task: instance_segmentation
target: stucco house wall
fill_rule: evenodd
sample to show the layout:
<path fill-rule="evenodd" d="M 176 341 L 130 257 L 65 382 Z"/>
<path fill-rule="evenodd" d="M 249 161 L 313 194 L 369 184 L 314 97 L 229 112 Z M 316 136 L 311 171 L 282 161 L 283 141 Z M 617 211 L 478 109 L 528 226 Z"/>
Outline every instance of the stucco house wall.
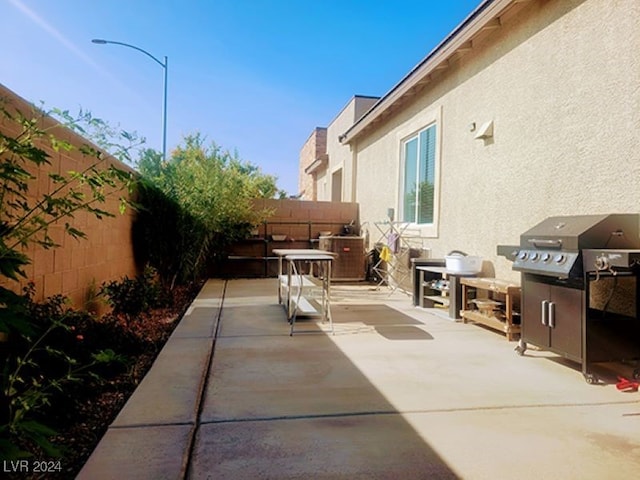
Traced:
<path fill-rule="evenodd" d="M 332 183 L 333 178 L 336 171 L 342 170 L 341 200 L 349 202 L 354 201 L 355 195 L 355 153 L 349 145 L 343 145 L 339 140 L 340 135 L 356 122 L 378 99 L 378 97 L 372 97 L 355 95 L 347 104 L 343 109 L 327 127 L 327 150 L 329 161 L 327 181 L 329 182 L 329 186 L 327 190 L 330 196 L 334 187 Z M 323 200 L 333 200 L 330 198 L 323 198 Z"/>
<path fill-rule="evenodd" d="M 328 165 L 324 165 L 322 169 L 318 170 L 315 175 L 316 177 L 316 181 L 317 201 L 330 201 L 331 197 L 331 191 L 330 189 L 331 185 L 330 174 L 328 170 Z"/>
<path fill-rule="evenodd" d="M 349 145 L 343 145 L 340 141 L 340 135 L 357 121 L 380 98 L 360 95 L 354 95 L 330 123 L 328 127 L 316 127 L 304 145 L 300 154 L 300 185 L 301 199 L 308 200 L 353 202 L 355 197 L 355 154 Z M 342 172 L 342 181 L 340 186 L 332 184 L 337 172 Z M 336 188 L 340 193 L 340 199 L 333 198 L 332 194 Z"/>
<path fill-rule="evenodd" d="M 436 227 L 421 229 L 433 257 L 442 257 L 454 248 L 486 259 L 483 274 L 517 280 L 509 261 L 496 255 L 497 244 L 518 244 L 520 234 L 548 216 L 600 213 L 640 213 L 640 2 L 633 0 L 533 0 L 519 3 L 517 12 L 506 16 L 480 41 L 473 41 L 470 51 L 447 62 L 447 67 L 431 73 L 431 81 L 383 121 L 349 141 L 357 158 L 356 196 L 363 224 L 386 220 L 388 207 L 398 208 L 402 139 L 435 121 L 438 127 L 437 148 L 439 162 L 438 221 Z M 494 121 L 494 137 L 484 140 L 475 138 L 479 126 L 488 121 Z"/>

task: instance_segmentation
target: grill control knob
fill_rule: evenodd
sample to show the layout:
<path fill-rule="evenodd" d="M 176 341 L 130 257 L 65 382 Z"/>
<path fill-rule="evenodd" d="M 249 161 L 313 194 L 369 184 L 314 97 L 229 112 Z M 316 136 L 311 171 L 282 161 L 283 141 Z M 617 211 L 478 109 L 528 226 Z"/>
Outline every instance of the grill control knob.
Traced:
<path fill-rule="evenodd" d="M 539 254 L 536 252 L 532 252 L 530 256 L 530 260 L 533 262 L 537 261 L 539 257 Z"/>
<path fill-rule="evenodd" d="M 563 254 L 557 254 L 554 258 L 555 263 L 559 264 L 563 264 L 566 260 L 566 256 Z"/>
<path fill-rule="evenodd" d="M 542 262 L 546 263 L 550 261 L 551 257 L 552 256 L 548 253 L 544 253 L 541 258 Z"/>
<path fill-rule="evenodd" d="M 526 260 L 528 256 L 528 255 L 527 251 L 522 251 L 518 254 L 518 258 L 521 260 Z"/>

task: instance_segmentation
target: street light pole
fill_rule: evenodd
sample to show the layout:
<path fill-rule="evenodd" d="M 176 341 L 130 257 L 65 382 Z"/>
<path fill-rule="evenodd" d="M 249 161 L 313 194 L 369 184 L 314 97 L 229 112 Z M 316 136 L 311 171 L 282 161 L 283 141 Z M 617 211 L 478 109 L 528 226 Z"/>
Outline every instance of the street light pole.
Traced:
<path fill-rule="evenodd" d="M 91 39 L 92 43 L 99 44 L 111 44 L 118 45 L 134 49 L 148 56 L 162 67 L 164 71 L 163 82 L 163 99 L 162 122 L 162 154 L 163 160 L 166 160 L 166 144 L 167 122 L 167 98 L 168 76 L 168 57 L 164 55 L 164 62 L 163 62 L 145 50 L 136 46 L 121 42 L 101 39 Z"/>

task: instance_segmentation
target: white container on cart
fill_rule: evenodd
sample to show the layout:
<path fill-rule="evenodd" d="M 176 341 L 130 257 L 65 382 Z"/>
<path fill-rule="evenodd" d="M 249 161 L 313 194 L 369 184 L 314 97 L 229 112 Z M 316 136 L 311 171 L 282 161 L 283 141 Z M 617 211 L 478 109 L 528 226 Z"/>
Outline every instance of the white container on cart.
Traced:
<path fill-rule="evenodd" d="M 482 258 L 478 256 L 471 256 L 464 254 L 461 252 L 451 252 L 450 254 L 445 256 L 445 260 L 446 270 L 457 273 L 467 273 L 471 274 L 480 272 L 482 268 Z"/>

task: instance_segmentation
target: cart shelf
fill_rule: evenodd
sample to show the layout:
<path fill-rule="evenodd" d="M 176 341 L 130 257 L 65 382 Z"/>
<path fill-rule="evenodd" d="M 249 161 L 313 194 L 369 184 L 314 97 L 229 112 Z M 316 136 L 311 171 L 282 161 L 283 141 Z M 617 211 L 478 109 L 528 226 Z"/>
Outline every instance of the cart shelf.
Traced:
<path fill-rule="evenodd" d="M 460 314 L 465 324 L 469 321 L 482 324 L 505 333 L 508 341 L 515 340 L 520 333 L 520 286 L 506 281 L 493 278 L 461 278 L 463 309 Z"/>
<path fill-rule="evenodd" d="M 436 295 L 425 295 L 425 297 L 424 298 L 443 305 L 444 306 L 448 307 L 450 303 L 450 301 L 449 297 Z"/>

